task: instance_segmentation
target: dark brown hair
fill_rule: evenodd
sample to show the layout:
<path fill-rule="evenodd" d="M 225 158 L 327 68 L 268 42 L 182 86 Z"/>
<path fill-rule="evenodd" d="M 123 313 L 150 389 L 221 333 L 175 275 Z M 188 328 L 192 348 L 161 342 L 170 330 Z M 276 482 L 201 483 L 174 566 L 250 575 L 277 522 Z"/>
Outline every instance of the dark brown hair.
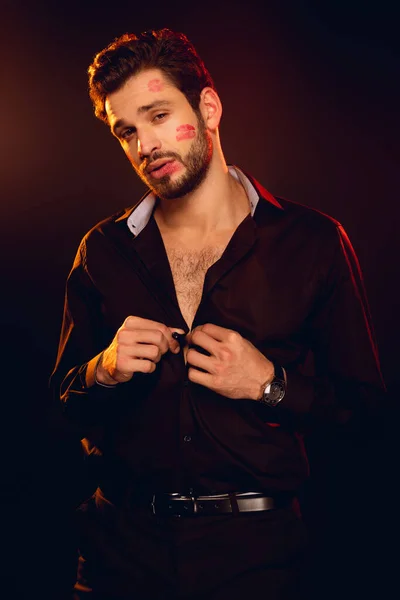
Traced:
<path fill-rule="evenodd" d="M 198 110 L 200 99 L 200 93 L 204 87 L 215 87 L 209 73 L 194 47 L 185 35 L 181 33 L 177 33 L 166 29 L 144 32 L 139 35 L 125 33 L 96 55 L 88 70 L 89 78 L 89 92 L 97 117 L 107 123 L 108 121 L 105 109 L 105 102 L 107 95 L 119 89 L 132 76 L 146 69 L 157 68 L 183 93 L 194 110 Z"/>

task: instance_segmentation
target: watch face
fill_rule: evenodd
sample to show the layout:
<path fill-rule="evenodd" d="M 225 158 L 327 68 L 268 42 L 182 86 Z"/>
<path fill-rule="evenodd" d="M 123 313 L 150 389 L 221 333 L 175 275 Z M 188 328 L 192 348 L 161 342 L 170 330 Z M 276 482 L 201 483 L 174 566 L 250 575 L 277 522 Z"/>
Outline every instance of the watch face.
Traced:
<path fill-rule="evenodd" d="M 269 396 L 271 400 L 271 401 L 276 402 L 282 399 L 284 392 L 284 388 L 280 382 L 273 382 L 270 387 L 270 391 Z"/>
<path fill-rule="evenodd" d="M 268 386 L 264 392 L 263 398 L 263 402 L 270 406 L 274 406 L 281 401 L 285 394 L 285 381 L 275 380 Z"/>

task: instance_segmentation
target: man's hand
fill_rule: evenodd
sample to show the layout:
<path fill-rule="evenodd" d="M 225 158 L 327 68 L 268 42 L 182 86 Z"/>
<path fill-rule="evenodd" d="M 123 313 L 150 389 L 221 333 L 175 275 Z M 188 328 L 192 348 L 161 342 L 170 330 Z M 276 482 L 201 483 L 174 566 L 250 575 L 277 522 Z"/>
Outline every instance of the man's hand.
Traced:
<path fill-rule="evenodd" d="M 189 368 L 188 376 L 190 381 L 204 386 L 226 397 L 233 399 L 251 399 L 256 400 L 260 398 L 262 385 L 272 380 L 274 373 L 274 368 L 271 362 L 248 341 L 235 331 L 211 324 L 206 324 L 197 327 L 187 335 L 188 344 L 198 346 L 209 352 L 211 356 L 205 356 L 191 347 L 187 353 L 187 362 L 193 367 L 197 367 L 207 372 L 200 371 L 195 368 Z"/>
<path fill-rule="evenodd" d="M 96 376 L 99 383 L 112 384 L 126 382 L 130 380 L 136 372 L 151 373 L 156 369 L 156 364 L 168 350 L 178 354 L 180 348 L 179 343 L 171 336 L 174 331 L 185 333 L 182 329 L 168 327 L 162 323 L 134 316 L 128 316 L 118 330 L 109 347 L 103 352 L 102 359 L 98 365 Z"/>

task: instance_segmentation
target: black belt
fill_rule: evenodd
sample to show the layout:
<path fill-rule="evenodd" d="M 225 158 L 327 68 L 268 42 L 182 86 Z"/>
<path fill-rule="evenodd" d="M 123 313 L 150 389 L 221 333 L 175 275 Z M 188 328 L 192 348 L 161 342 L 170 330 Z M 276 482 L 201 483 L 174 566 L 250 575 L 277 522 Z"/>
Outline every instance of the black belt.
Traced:
<path fill-rule="evenodd" d="M 150 505 L 153 514 L 161 516 L 189 517 L 200 516 L 211 516 L 227 514 L 235 514 L 259 511 L 266 511 L 290 505 L 287 498 L 285 502 L 275 497 L 266 496 L 262 494 L 250 492 L 251 493 L 236 493 L 207 496 L 185 496 L 178 494 L 168 494 L 166 493 L 154 494 Z"/>

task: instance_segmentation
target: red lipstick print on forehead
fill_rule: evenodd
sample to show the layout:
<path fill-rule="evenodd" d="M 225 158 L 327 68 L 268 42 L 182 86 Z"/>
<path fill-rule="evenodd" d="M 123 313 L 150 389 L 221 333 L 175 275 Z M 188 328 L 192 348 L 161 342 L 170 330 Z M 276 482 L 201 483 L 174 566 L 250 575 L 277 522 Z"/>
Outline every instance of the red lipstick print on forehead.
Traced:
<path fill-rule="evenodd" d="M 153 79 L 148 82 L 148 90 L 151 92 L 158 92 L 162 91 L 164 87 L 163 82 L 159 79 Z"/>
<path fill-rule="evenodd" d="M 196 134 L 195 129 L 195 127 L 189 124 L 185 124 L 180 126 L 176 129 L 177 133 L 176 140 L 180 141 L 193 138 Z"/>

